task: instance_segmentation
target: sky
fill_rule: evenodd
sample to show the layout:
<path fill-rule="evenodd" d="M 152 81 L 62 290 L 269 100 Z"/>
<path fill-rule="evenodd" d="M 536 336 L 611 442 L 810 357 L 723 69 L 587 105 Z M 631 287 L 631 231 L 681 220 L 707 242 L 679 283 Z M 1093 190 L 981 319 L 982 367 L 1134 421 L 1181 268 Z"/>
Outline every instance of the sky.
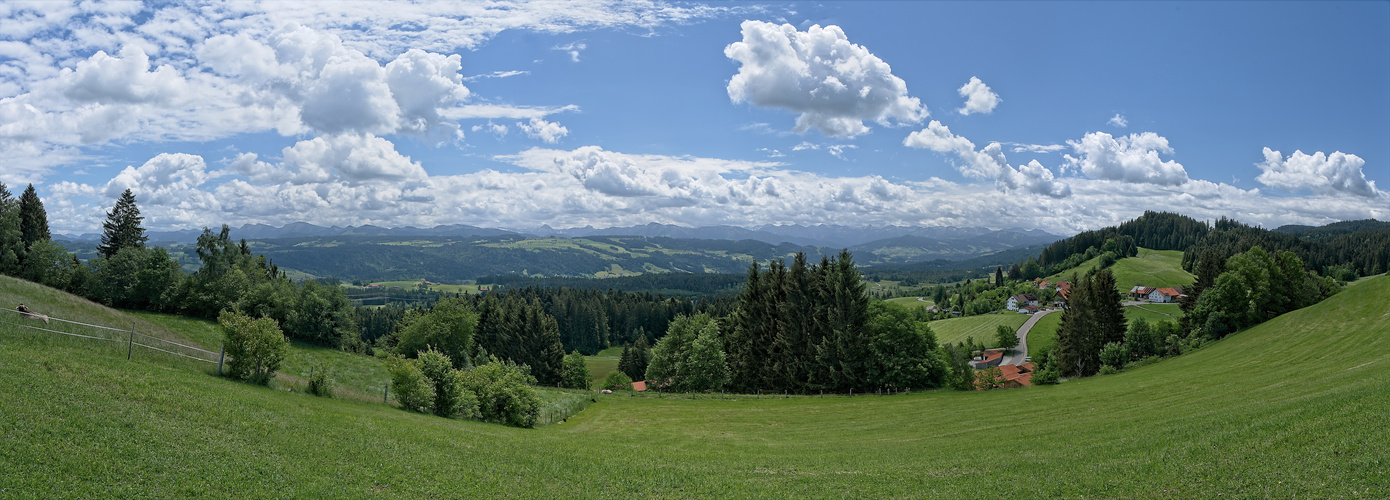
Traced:
<path fill-rule="evenodd" d="M 106 2 L 0 2 L 0 179 L 14 194 L 33 183 L 56 233 L 95 233 L 123 189 L 133 190 L 149 230 L 292 223 L 429 227 L 451 223 L 517 229 L 585 226 L 818 224 L 1026 228 L 1064 235 L 1130 220 L 1147 210 L 1179 212 L 1206 221 L 1223 216 L 1268 227 L 1390 216 L 1390 2 L 968 2 L 685 3 L 579 0 L 567 2 Z"/>

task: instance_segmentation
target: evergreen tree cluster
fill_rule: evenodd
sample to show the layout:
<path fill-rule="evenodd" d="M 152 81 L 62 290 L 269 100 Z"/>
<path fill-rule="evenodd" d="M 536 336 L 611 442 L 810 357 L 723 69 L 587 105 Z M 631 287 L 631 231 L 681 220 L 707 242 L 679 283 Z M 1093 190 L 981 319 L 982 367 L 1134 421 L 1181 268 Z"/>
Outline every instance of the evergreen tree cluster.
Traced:
<path fill-rule="evenodd" d="M 1275 253 L 1285 251 L 1291 252 L 1304 262 L 1307 267 L 1325 276 L 1335 274 L 1334 269 L 1350 270 L 1349 278 L 1382 274 L 1390 270 L 1390 229 L 1383 228 L 1349 232 L 1342 232 L 1346 229 L 1365 227 L 1370 228 L 1381 227 L 1373 221 L 1356 221 L 1341 230 L 1317 231 L 1294 233 L 1273 231 L 1247 225 L 1231 219 L 1220 218 L 1209 236 L 1185 250 L 1182 264 L 1190 273 L 1208 252 L 1213 252 L 1224 259 L 1246 252 L 1255 247 L 1261 247 L 1267 252 Z"/>
<path fill-rule="evenodd" d="M 615 345 L 631 345 L 640 336 L 646 336 L 648 344 L 655 343 L 656 336 L 666 331 L 669 323 L 679 315 L 692 315 L 702 311 L 718 315 L 721 310 L 728 310 L 732 301 L 727 299 L 702 300 L 696 301 L 686 298 L 620 291 L 562 287 L 558 288 L 526 287 L 489 295 L 516 296 L 537 303 L 559 323 L 562 344 L 567 352 L 576 350 L 585 355 L 594 355 L 602 350 Z"/>
<path fill-rule="evenodd" d="M 531 375 L 542 385 L 552 385 L 561 382 L 565 352 L 560 339 L 560 332 L 557 320 L 546 311 L 543 304 L 519 295 L 490 296 L 480 302 L 477 344 L 484 352 L 504 360 L 529 367 Z"/>
<path fill-rule="evenodd" d="M 645 380 L 645 375 L 652 356 L 645 334 L 638 336 L 634 345 L 624 347 L 619 361 L 618 370 L 626 375 L 632 380 Z"/>
<path fill-rule="evenodd" d="M 1110 270 L 1102 269 L 1078 278 L 1073 274 L 1071 291 L 1057 331 L 1056 352 L 1056 364 L 1062 376 L 1079 377 L 1094 375 L 1102 365 L 1100 355 L 1107 344 L 1124 342 L 1127 324 L 1123 313 L 1121 297 L 1115 287 L 1115 278 Z"/>
<path fill-rule="evenodd" d="M 912 320 L 907 311 L 893 311 L 897 307 L 882 303 L 873 311 L 864 285 L 849 253 L 844 251 L 835 258 L 823 258 L 819 265 L 808 265 L 804 254 L 796 254 L 790 267 L 778 259 L 764 269 L 754 262 L 748 273 L 747 285 L 724 331 L 724 346 L 730 371 L 730 388 L 743 393 L 764 390 L 800 393 L 866 391 L 884 387 L 919 388 L 940 386 L 946 365 L 938 353 L 934 336 L 925 326 Z M 896 378 L 897 373 L 912 373 L 912 377 Z M 877 315 L 893 316 L 876 322 Z"/>

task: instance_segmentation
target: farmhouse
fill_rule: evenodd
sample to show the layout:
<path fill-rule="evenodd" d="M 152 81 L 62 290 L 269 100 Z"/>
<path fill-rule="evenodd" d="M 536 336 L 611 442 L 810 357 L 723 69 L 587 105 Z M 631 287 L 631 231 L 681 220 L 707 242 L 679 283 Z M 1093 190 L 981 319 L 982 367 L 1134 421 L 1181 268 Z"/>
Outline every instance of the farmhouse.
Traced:
<path fill-rule="evenodd" d="M 981 356 L 976 357 L 970 364 L 974 369 L 979 370 L 1000 366 L 1004 350 L 1000 349 L 988 349 L 983 352 Z"/>
<path fill-rule="evenodd" d="M 1159 288 L 1153 290 L 1148 296 L 1149 302 L 1167 303 L 1176 301 L 1184 297 L 1181 288 Z"/>
<path fill-rule="evenodd" d="M 1027 294 L 1016 294 L 1011 296 L 1008 300 L 1006 308 L 1011 311 L 1018 311 L 1020 308 L 1028 306 L 1038 306 L 1038 299 L 1036 294 L 1029 293 Z"/>
<path fill-rule="evenodd" d="M 1129 292 L 1129 297 L 1133 300 L 1144 300 L 1156 289 L 1152 287 L 1148 287 L 1140 285 L 1135 285 Z"/>
<path fill-rule="evenodd" d="M 1000 367 L 1003 377 L 1005 381 L 1003 385 L 1004 388 L 1012 388 L 1026 386 L 1030 386 L 1033 373 L 1033 363 L 1026 363 L 1022 365 L 1005 365 Z"/>

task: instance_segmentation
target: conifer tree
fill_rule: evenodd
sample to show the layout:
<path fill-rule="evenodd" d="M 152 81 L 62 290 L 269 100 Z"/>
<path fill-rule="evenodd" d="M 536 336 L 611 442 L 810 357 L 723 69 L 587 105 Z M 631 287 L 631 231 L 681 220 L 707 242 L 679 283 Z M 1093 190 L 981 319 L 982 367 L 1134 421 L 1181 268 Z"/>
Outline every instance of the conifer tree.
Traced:
<path fill-rule="evenodd" d="M 30 183 L 19 199 L 18 208 L 22 241 L 26 249 L 32 246 L 35 242 L 48 240 L 51 238 L 45 209 L 32 184 Z"/>
<path fill-rule="evenodd" d="M 0 273 L 11 275 L 18 275 L 21 270 L 20 264 L 26 255 L 26 249 L 22 237 L 18 201 L 13 197 L 4 184 L 0 182 Z"/>
<path fill-rule="evenodd" d="M 137 206 L 135 197 L 130 189 L 126 189 L 111 211 L 107 213 L 107 219 L 103 224 L 103 233 L 98 250 L 103 257 L 110 258 L 123 248 L 131 247 L 136 248 L 142 248 L 148 239 L 141 225 L 143 219 Z"/>

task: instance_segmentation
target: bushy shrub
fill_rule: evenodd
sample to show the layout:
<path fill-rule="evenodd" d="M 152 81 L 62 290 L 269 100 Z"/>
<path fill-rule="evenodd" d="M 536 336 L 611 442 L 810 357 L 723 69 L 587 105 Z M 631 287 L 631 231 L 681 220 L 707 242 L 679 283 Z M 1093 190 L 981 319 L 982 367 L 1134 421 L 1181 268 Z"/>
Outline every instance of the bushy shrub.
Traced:
<path fill-rule="evenodd" d="M 1119 373 L 1121 370 L 1111 365 L 1103 365 L 1098 372 L 1099 375 L 1109 375 Z"/>
<path fill-rule="evenodd" d="M 260 385 L 268 385 L 288 351 L 288 342 L 275 321 L 269 318 L 254 319 L 236 312 L 223 311 L 218 319 L 224 334 L 229 376 L 235 379 L 248 381 Z"/>
<path fill-rule="evenodd" d="M 583 355 L 576 350 L 570 354 L 565 356 L 562 363 L 562 378 L 561 383 L 564 387 L 576 389 L 588 389 L 591 377 L 586 365 Z"/>
<path fill-rule="evenodd" d="M 398 355 L 388 359 L 387 368 L 391 376 L 391 383 L 390 388 L 399 404 L 404 408 L 411 411 L 424 412 L 432 408 L 434 399 L 434 389 L 415 361 L 406 359 Z"/>
<path fill-rule="evenodd" d="M 332 380 L 327 369 L 317 367 L 312 369 L 307 388 L 309 393 L 316 396 L 332 398 L 333 394 Z"/>
<path fill-rule="evenodd" d="M 432 410 L 435 415 L 447 418 L 478 418 L 478 401 L 475 395 L 464 386 L 462 372 L 454 369 L 449 356 L 430 348 L 420 354 L 416 362 L 427 381 L 432 386 L 433 394 Z"/>
<path fill-rule="evenodd" d="M 464 385 L 477 396 L 481 418 L 486 421 L 502 423 L 518 427 L 534 427 L 540 406 L 540 399 L 532 385 L 536 380 L 522 368 L 509 362 L 503 362 L 494 357 L 489 362 L 464 373 L 463 380 Z"/>
<path fill-rule="evenodd" d="M 1103 366 L 1110 366 L 1117 370 L 1123 368 L 1130 356 L 1128 349 L 1122 343 L 1116 342 L 1112 342 L 1106 344 L 1101 350 L 1099 357 Z"/>
<path fill-rule="evenodd" d="M 621 371 L 613 371 L 607 375 L 602 384 L 602 388 L 615 391 L 620 390 L 631 390 L 633 380 Z"/>
<path fill-rule="evenodd" d="M 1054 385 L 1059 383 L 1060 379 L 1060 370 L 1056 364 L 1056 360 L 1053 349 L 1041 349 L 1035 356 L 1035 366 L 1038 367 L 1031 379 L 1032 385 Z"/>

